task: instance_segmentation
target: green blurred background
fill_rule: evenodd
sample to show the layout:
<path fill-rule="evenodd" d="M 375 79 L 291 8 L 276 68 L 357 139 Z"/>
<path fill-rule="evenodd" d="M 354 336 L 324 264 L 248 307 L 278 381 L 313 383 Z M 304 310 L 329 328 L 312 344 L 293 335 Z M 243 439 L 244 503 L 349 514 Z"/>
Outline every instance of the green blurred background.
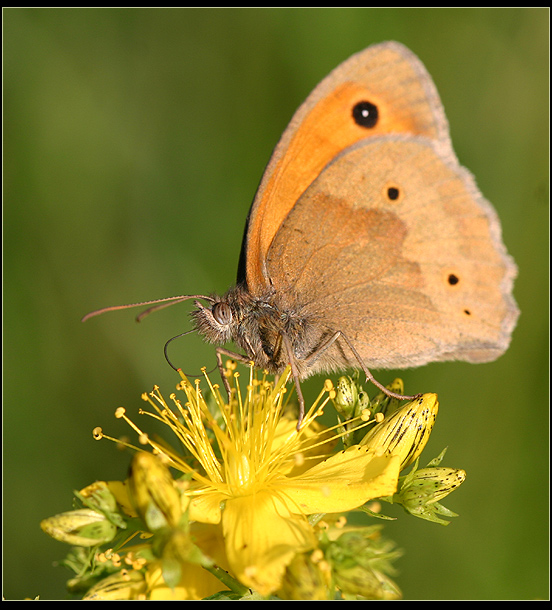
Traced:
<path fill-rule="evenodd" d="M 72 492 L 99 478 L 124 478 L 129 458 L 108 442 L 95 442 L 90 431 L 98 425 L 115 435 L 129 432 L 112 414 L 122 404 L 135 413 L 141 405 L 140 394 L 157 382 L 168 395 L 176 379 L 161 353 L 165 340 L 189 328 L 186 305 L 176 306 L 135 325 L 132 312 L 119 312 L 81 324 L 81 315 L 98 307 L 189 293 L 223 292 L 234 280 L 243 226 L 250 202 L 272 149 L 293 112 L 319 80 L 344 59 L 372 43 L 395 38 L 417 53 L 433 76 L 446 108 L 456 152 L 500 214 L 506 244 L 520 267 L 515 292 L 522 314 L 509 352 L 495 363 L 475 366 L 462 363 L 438 364 L 403 373 L 407 390 L 438 391 L 442 408 L 423 460 L 428 461 L 448 445 L 446 465 L 467 469 L 467 481 L 444 504 L 461 515 L 446 528 L 410 517 L 394 506 L 387 511 L 399 520 L 385 523 L 385 532 L 405 550 L 397 579 L 406 599 L 531 599 L 548 597 L 548 345 L 549 11 L 547 7 L 506 9 L 286 9 L 4 9 L 4 550 L 3 594 L 8 600 L 28 597 L 65 598 L 66 570 L 52 566 L 69 548 L 47 537 L 39 528 L 40 519 L 71 508 Z M 171 353 L 188 373 L 214 364 L 214 351 L 193 335 L 172 344 Z M 305 386 L 306 395 L 315 396 L 322 381 L 319 377 Z M 384 383 L 394 378 L 392 372 L 379 372 Z"/>

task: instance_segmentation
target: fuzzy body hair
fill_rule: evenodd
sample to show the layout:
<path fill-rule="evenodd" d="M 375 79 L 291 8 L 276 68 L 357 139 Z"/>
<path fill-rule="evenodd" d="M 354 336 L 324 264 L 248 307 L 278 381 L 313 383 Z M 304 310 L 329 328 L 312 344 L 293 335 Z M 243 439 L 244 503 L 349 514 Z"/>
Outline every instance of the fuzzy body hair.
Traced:
<path fill-rule="evenodd" d="M 322 371 L 328 372 L 346 368 L 353 365 L 353 360 L 344 353 L 344 346 L 337 340 L 328 350 L 320 348 L 335 334 L 335 329 L 328 328 L 320 323 L 320 317 L 306 307 L 300 306 L 292 294 L 282 295 L 272 291 L 259 296 L 252 296 L 241 283 L 231 288 L 223 297 L 211 296 L 212 301 L 208 307 L 196 302 L 197 309 L 191 313 L 195 328 L 208 342 L 221 346 L 231 341 L 242 349 L 246 358 L 252 361 L 257 368 L 264 369 L 273 374 L 280 374 L 293 358 L 300 380 Z M 284 337 L 291 347 L 291 354 L 286 352 Z"/>

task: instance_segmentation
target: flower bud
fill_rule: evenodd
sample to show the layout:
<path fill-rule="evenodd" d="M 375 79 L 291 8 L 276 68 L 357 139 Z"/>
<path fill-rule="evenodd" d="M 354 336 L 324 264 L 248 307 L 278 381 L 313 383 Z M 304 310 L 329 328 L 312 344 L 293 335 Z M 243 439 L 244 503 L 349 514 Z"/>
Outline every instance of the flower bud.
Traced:
<path fill-rule="evenodd" d="M 335 572 L 335 581 L 338 588 L 347 596 L 360 596 L 363 598 L 379 600 L 393 600 L 400 599 L 401 593 L 397 585 L 390 579 L 386 576 L 366 568 L 357 564 L 348 568 L 340 569 Z"/>
<path fill-rule="evenodd" d="M 182 515 L 181 499 L 169 470 L 159 458 L 148 452 L 140 452 L 134 455 L 131 465 L 131 473 L 129 479 L 129 494 L 132 502 L 137 512 L 151 531 L 155 531 L 167 527 L 172 528 L 177 526 Z"/>
<path fill-rule="evenodd" d="M 453 517 L 458 515 L 440 505 L 438 501 L 445 497 L 462 484 L 466 476 L 465 470 L 454 469 L 445 467 L 422 468 L 408 476 L 400 491 L 394 497 L 394 501 L 401 504 L 410 513 L 424 519 L 448 525 L 448 522 L 437 517 L 437 514 Z"/>
<path fill-rule="evenodd" d="M 346 419 L 350 419 L 354 414 L 355 408 L 357 404 L 359 391 L 357 385 L 351 377 L 347 376 L 341 376 L 337 382 L 336 387 L 336 395 L 334 401 L 335 407 L 339 414 Z"/>
<path fill-rule="evenodd" d="M 146 581 L 144 575 L 141 571 L 124 569 L 101 580 L 89 590 L 83 598 L 83 600 L 90 601 L 103 601 L 130 600 L 145 599 L 146 589 Z"/>
<path fill-rule="evenodd" d="M 114 537 L 117 530 L 116 526 L 111 522 L 101 513 L 92 509 L 85 508 L 77 510 L 65 512 L 43 520 L 40 525 L 43 531 L 55 539 L 76 546 L 80 546 L 87 547 L 94 546 L 111 541 Z"/>
<path fill-rule="evenodd" d="M 361 441 L 359 445 L 368 445 L 375 451 L 381 451 L 386 455 L 401 456 L 401 470 L 407 467 L 420 455 L 428 440 L 434 424 L 438 410 L 437 394 L 427 393 L 400 408 L 371 429 Z"/>
<path fill-rule="evenodd" d="M 390 577 L 395 571 L 391 564 L 393 560 L 400 556 L 401 552 L 394 548 L 394 544 L 381 538 L 378 531 L 373 528 L 367 528 L 363 530 L 354 530 L 348 531 L 342 535 L 326 549 L 326 557 L 331 564 L 333 580 L 346 598 L 360 596 L 368 599 L 389 600 L 401 598 L 400 590 Z"/>
<path fill-rule="evenodd" d="M 334 406 L 337 412 L 346 420 L 351 419 L 359 415 L 365 409 L 371 409 L 371 402 L 369 397 L 355 377 L 343 376 L 339 378 L 336 387 L 336 394 L 333 400 Z"/>
<path fill-rule="evenodd" d="M 78 491 L 74 492 L 77 498 L 83 503 L 85 507 L 101 512 L 107 519 L 121 529 L 126 529 L 126 522 L 118 510 L 117 501 L 116 497 L 112 492 L 108 483 L 104 481 L 97 481 Z"/>
<path fill-rule="evenodd" d="M 287 568 L 278 596 L 284 599 L 295 600 L 328 600 L 328 583 L 330 575 L 329 567 L 319 550 L 321 557 L 317 559 L 316 550 L 315 552 L 297 554 Z"/>
<path fill-rule="evenodd" d="M 202 564 L 208 561 L 201 551 L 192 540 L 188 532 L 176 527 L 165 535 L 160 535 L 154 546 L 155 553 L 162 558 L 161 562 L 163 579 L 168 586 L 173 589 L 177 586 L 182 577 L 182 573 L 186 570 L 186 564 Z"/>
<path fill-rule="evenodd" d="M 370 402 L 370 407 L 372 414 L 381 413 L 385 415 L 393 413 L 400 405 L 400 400 L 392 397 L 380 391 Z M 404 395 L 404 381 L 400 378 L 395 378 L 391 383 L 386 386 L 387 389 L 397 394 Z"/>
<path fill-rule="evenodd" d="M 97 481 L 82 489 L 77 494 L 80 499 L 88 503 L 88 508 L 95 508 L 101 512 L 114 512 L 117 508 L 117 503 L 114 495 L 113 495 L 105 481 Z"/>

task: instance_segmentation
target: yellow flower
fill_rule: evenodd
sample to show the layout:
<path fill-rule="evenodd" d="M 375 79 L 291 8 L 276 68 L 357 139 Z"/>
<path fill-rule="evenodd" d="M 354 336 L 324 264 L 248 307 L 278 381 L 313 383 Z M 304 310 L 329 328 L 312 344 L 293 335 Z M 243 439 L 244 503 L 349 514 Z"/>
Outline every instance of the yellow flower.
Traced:
<path fill-rule="evenodd" d="M 191 522 L 221 525 L 229 571 L 244 585 L 255 589 L 262 595 L 268 595 L 280 588 L 286 568 L 297 554 L 312 550 L 318 545 L 315 532 L 307 517 L 315 513 L 340 512 L 357 508 L 372 498 L 391 495 L 396 491 L 400 462 L 397 456 L 380 454 L 371 446 L 353 446 L 336 454 L 328 454 L 334 443 L 333 434 L 315 422 L 329 398 L 329 386 L 322 392 L 297 429 L 296 421 L 284 415 L 285 384 L 289 377 L 288 370 L 274 387 L 263 380 L 256 380 L 252 367 L 245 397 L 240 393 L 239 378 L 235 373 L 236 394 L 229 405 L 223 400 L 217 387 L 209 382 L 216 404 L 212 413 L 198 385 L 194 388 L 183 375 L 178 389 L 185 391 L 187 401 L 184 405 L 172 394 L 173 408 L 169 407 L 156 387 L 152 393 L 142 396 L 156 409 L 151 415 L 169 425 L 187 451 L 187 457 L 162 443 L 149 439 L 121 412 L 122 417 L 173 467 L 187 474 L 190 480 L 181 492 L 189 498 L 188 515 Z"/>
<path fill-rule="evenodd" d="M 401 553 L 379 534 L 379 526 L 347 525 L 347 511 L 356 511 L 383 518 L 374 499 L 402 505 L 412 515 L 446 525 L 437 515 L 456 516 L 437 502 L 463 482 L 465 472 L 439 466 L 445 452 L 417 471 L 418 457 L 427 442 L 438 411 L 437 395 L 427 393 L 402 406 L 382 394 L 370 400 L 354 376 L 340 379 L 336 392 L 330 380 L 300 422 L 289 412 L 286 391 L 289 369 L 272 384 L 251 368 L 247 385 L 240 388 L 239 374 L 226 365 L 231 389 L 228 403 L 206 375 L 210 391 L 204 396 L 198 380 L 194 387 L 182 373 L 177 389 L 185 395 L 180 401 L 174 393 L 167 402 L 157 387 L 142 397 L 153 409 L 139 411 L 168 426 L 178 440 L 177 450 L 160 437 L 150 438 L 119 408 L 115 413 L 136 431 L 141 448 L 115 438 L 110 439 L 135 451 L 127 481 L 97 481 L 74 494 L 82 507 L 43 521 L 40 526 L 51 536 L 75 546 L 62 564 L 75 573 L 66 585 L 73 594 L 88 590 L 83 599 L 214 600 L 258 600 L 269 596 L 287 599 L 397 599 L 402 594 L 392 579 L 393 562 Z M 328 429 L 318 419 L 328 401 L 333 401 L 338 412 L 338 423 Z M 402 394 L 402 380 L 394 380 L 393 389 Z M 398 477 L 401 470 L 414 463 L 411 473 Z M 98 427 L 93 432 L 95 439 L 107 438 Z M 154 451 L 143 451 L 148 444 Z M 336 451 L 338 441 L 344 449 Z"/>
<path fill-rule="evenodd" d="M 162 560 L 158 560 L 148 563 L 146 573 L 148 600 L 201 600 L 220 591 L 225 588 L 217 577 L 197 563 L 186 562 L 182 567 L 180 580 L 175 587 L 169 587 L 163 577 Z M 190 528 L 190 536 L 201 549 L 205 555 L 210 557 L 220 568 L 227 569 L 228 565 L 224 549 L 224 542 L 220 526 L 193 523 Z"/>
<path fill-rule="evenodd" d="M 123 546 L 117 554 L 112 549 L 102 552 L 96 551 L 95 561 L 98 566 L 105 565 L 109 567 L 124 566 L 119 577 L 112 575 L 102 579 L 88 591 L 84 599 L 200 600 L 218 592 L 224 587 L 220 579 L 221 574 L 215 575 L 205 568 L 214 562 L 222 572 L 228 569 L 221 526 L 194 522 L 186 529 L 179 527 L 171 528 L 167 520 L 154 517 L 153 524 L 159 523 L 165 534 L 161 544 L 154 542 L 157 552 L 152 549 L 152 535 L 144 532 L 147 541 L 134 546 Z M 159 470 L 158 457 L 140 452 L 136 454 L 140 467 L 146 464 L 145 455 L 149 455 L 154 480 L 158 482 L 158 490 L 153 490 L 153 480 L 138 486 L 136 481 L 123 484 L 117 481 L 97 482 L 81 491 L 81 495 L 89 488 L 101 484 L 113 492 L 119 505 L 132 518 L 138 517 L 132 505 L 141 503 L 131 497 L 133 489 L 139 491 L 139 497 L 145 493 L 144 510 L 139 510 L 145 523 L 153 521 L 150 516 L 157 511 L 169 515 L 175 510 L 171 501 L 165 502 L 172 495 L 163 475 Z M 166 582 L 166 569 L 177 563 L 180 576 L 173 587 Z M 157 505 L 157 510 L 152 509 L 152 501 Z M 137 469 L 131 468 L 131 478 Z M 137 574 L 143 575 L 141 581 Z M 77 586 L 80 581 L 76 579 Z"/>

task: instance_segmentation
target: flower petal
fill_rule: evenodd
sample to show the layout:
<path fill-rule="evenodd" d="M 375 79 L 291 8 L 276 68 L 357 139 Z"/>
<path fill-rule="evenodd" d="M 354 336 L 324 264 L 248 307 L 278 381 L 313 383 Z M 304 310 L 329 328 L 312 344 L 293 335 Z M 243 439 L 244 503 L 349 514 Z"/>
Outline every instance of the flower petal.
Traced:
<path fill-rule="evenodd" d="M 356 445 L 331 457 L 310 469 L 301 476 L 280 482 L 280 490 L 297 505 L 298 511 L 308 514 L 323 512 L 340 512 L 354 509 L 374 498 L 391 495 L 396 491 L 401 459 L 394 456 L 376 456 L 371 448 Z"/>
<path fill-rule="evenodd" d="M 226 499 L 225 495 L 217 491 L 207 491 L 207 492 L 196 496 L 192 495 L 190 500 L 189 509 L 189 520 L 204 523 L 216 524 L 220 522 L 221 516 L 221 503 Z"/>
<path fill-rule="evenodd" d="M 279 465 L 278 471 L 289 476 L 296 476 L 308 469 L 313 462 L 318 463 L 325 458 L 318 456 L 323 456 L 331 453 L 337 443 L 337 439 L 333 430 L 327 428 L 315 420 L 301 430 L 301 440 L 299 445 L 297 441 L 297 418 L 282 417 L 278 422 L 271 450 L 275 454 L 278 450 L 283 455 L 290 455 L 300 459 L 288 459 Z"/>
<path fill-rule="evenodd" d="M 267 595 L 279 588 L 286 568 L 296 554 L 313 548 L 316 543 L 312 527 L 305 518 L 292 513 L 288 504 L 274 491 L 263 490 L 246 496 L 233 497 L 226 502 L 222 520 L 224 534 L 226 542 L 226 551 L 231 571 L 242 583 L 257 590 L 262 595 Z"/>
<path fill-rule="evenodd" d="M 128 493 L 128 486 L 127 481 L 122 482 L 118 481 L 108 481 L 107 485 L 110 491 L 112 492 L 125 514 L 133 518 L 137 517 L 137 513 L 133 506 Z"/>

